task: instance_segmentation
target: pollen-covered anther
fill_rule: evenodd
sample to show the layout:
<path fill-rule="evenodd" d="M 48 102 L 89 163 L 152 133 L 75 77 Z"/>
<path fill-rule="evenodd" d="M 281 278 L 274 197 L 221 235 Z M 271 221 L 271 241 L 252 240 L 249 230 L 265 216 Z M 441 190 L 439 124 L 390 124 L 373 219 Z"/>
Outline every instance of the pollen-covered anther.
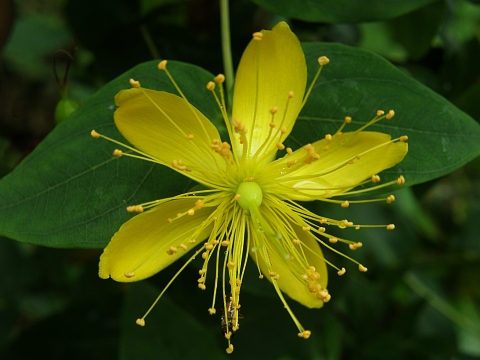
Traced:
<path fill-rule="evenodd" d="M 342 201 L 341 206 L 343 208 L 348 208 L 350 204 L 347 200 L 343 202 Z"/>
<path fill-rule="evenodd" d="M 210 315 L 212 315 L 216 314 L 216 309 L 214 308 L 209 308 L 208 311 Z"/>
<path fill-rule="evenodd" d="M 269 274 L 272 279 L 274 280 L 278 280 L 280 277 L 280 275 L 278 273 L 274 272 L 270 272 Z"/>
<path fill-rule="evenodd" d="M 180 244 L 180 248 L 185 251 L 189 248 L 184 244 Z"/>
<path fill-rule="evenodd" d="M 381 180 L 379 175 L 375 174 L 376 175 L 372 175 L 371 180 L 373 183 L 377 183 L 381 181 L 379 180 Z"/>
<path fill-rule="evenodd" d="M 343 219 L 345 220 L 342 220 L 342 223 L 344 227 L 353 227 L 354 223 L 353 225 L 353 222 L 347 220 L 347 219 Z"/>
<path fill-rule="evenodd" d="M 204 283 L 205 281 L 205 277 L 201 276 L 203 277 L 201 277 L 198 279 L 197 280 L 198 283 Z"/>
<path fill-rule="evenodd" d="M 130 85 L 134 88 L 139 88 L 140 86 L 140 82 L 133 79 L 130 79 L 129 81 Z"/>
<path fill-rule="evenodd" d="M 283 126 L 280 128 L 280 132 L 283 134 L 286 134 L 287 130 L 285 126 Z"/>
<path fill-rule="evenodd" d="M 338 241 L 339 240 L 335 237 L 331 237 L 330 239 L 329 237 L 329 242 L 332 243 L 337 243 Z"/>
<path fill-rule="evenodd" d="M 363 272 L 367 272 L 368 269 L 361 264 L 359 264 L 358 267 L 359 271 Z"/>
<path fill-rule="evenodd" d="M 274 128 L 276 127 L 276 124 L 273 122 L 272 121 L 269 125 L 269 127 L 273 129 Z"/>
<path fill-rule="evenodd" d="M 234 196 L 234 200 L 236 201 L 239 201 L 241 197 L 241 194 L 237 194 Z"/>
<path fill-rule="evenodd" d="M 274 107 L 270 109 L 270 113 L 273 115 L 277 113 L 278 111 L 278 107 Z"/>
<path fill-rule="evenodd" d="M 214 90 L 216 85 L 215 84 L 214 82 L 210 81 L 209 81 L 206 86 L 206 89 L 210 91 L 213 91 Z"/>
<path fill-rule="evenodd" d="M 325 227 L 319 227 L 317 230 L 318 232 L 323 233 L 326 231 Z"/>
<path fill-rule="evenodd" d="M 135 272 L 131 271 L 133 272 L 124 272 L 124 276 L 127 278 L 131 278 L 135 276 Z"/>
<path fill-rule="evenodd" d="M 296 163 L 297 165 L 298 160 L 296 159 L 294 159 L 287 162 L 287 167 L 289 168 L 295 165 Z"/>
<path fill-rule="evenodd" d="M 195 203 L 195 207 L 196 209 L 200 209 L 203 208 L 204 204 L 204 202 L 203 201 L 199 199 L 199 201 L 198 199 Z"/>
<path fill-rule="evenodd" d="M 332 140 L 332 135 L 330 134 L 326 134 L 325 136 L 325 140 L 330 141 Z"/>
<path fill-rule="evenodd" d="M 253 40 L 259 41 L 262 40 L 263 36 L 263 33 L 259 32 L 256 32 L 252 34 L 253 38 Z"/>
<path fill-rule="evenodd" d="M 90 134 L 92 138 L 97 139 L 101 137 L 101 135 L 97 132 L 95 131 L 97 130 L 92 130 Z"/>
<path fill-rule="evenodd" d="M 342 269 L 337 272 L 338 275 L 341 276 L 345 274 L 346 272 L 346 270 L 343 266 Z"/>
<path fill-rule="evenodd" d="M 199 283 L 198 285 L 198 289 L 199 288 L 202 290 L 206 290 L 206 285 L 202 283 Z"/>
<path fill-rule="evenodd" d="M 377 110 L 376 114 L 377 116 L 381 116 L 385 114 L 386 113 L 382 110 Z"/>
<path fill-rule="evenodd" d="M 189 242 L 190 243 L 192 244 L 196 242 L 196 239 L 190 239 Z"/>
<path fill-rule="evenodd" d="M 389 230 L 394 230 L 395 229 L 395 225 L 394 224 L 390 224 L 386 226 L 386 229 Z"/>
<path fill-rule="evenodd" d="M 288 97 L 291 98 L 295 97 L 294 96 L 294 92 L 293 91 L 289 91 L 288 93 Z"/>
<path fill-rule="evenodd" d="M 307 152 L 307 156 L 305 160 L 305 163 L 309 164 L 319 159 L 320 157 L 315 151 L 314 145 L 308 144 L 304 146 L 304 148 Z"/>
<path fill-rule="evenodd" d="M 235 263 L 231 261 L 230 260 L 227 264 L 227 266 L 230 270 L 234 269 L 235 265 Z"/>
<path fill-rule="evenodd" d="M 128 211 L 126 212 L 133 212 L 140 213 L 144 211 L 143 206 L 139 205 L 131 205 L 133 206 L 128 206 L 126 210 Z"/>
<path fill-rule="evenodd" d="M 189 209 L 187 212 L 187 213 L 189 216 L 193 216 L 195 212 L 193 209 Z"/>
<path fill-rule="evenodd" d="M 294 245 L 298 245 L 302 242 L 298 239 L 293 239 L 292 242 Z"/>
<path fill-rule="evenodd" d="M 393 118 L 395 114 L 394 110 L 389 110 L 388 114 L 384 117 L 388 120 L 389 120 Z"/>
<path fill-rule="evenodd" d="M 301 228 L 303 229 L 302 230 L 307 232 L 311 230 L 311 227 L 309 226 L 305 226 Z"/>
<path fill-rule="evenodd" d="M 225 75 L 223 74 L 218 74 L 218 75 L 214 77 L 214 81 L 219 84 L 221 84 L 225 82 Z"/>
<path fill-rule="evenodd" d="M 285 146 L 280 142 L 279 141 L 276 145 L 276 147 L 280 150 L 284 150 L 285 148 Z"/>
<path fill-rule="evenodd" d="M 178 160 L 174 159 L 173 161 L 172 159 L 172 167 L 178 170 L 183 171 L 188 171 L 187 166 L 183 164 L 182 160 Z"/>
<path fill-rule="evenodd" d="M 353 243 L 349 244 L 350 251 L 351 250 L 356 250 L 357 248 L 354 243 Z"/>
<path fill-rule="evenodd" d="M 170 250 L 167 250 L 167 254 L 172 255 L 176 253 L 177 253 L 178 250 L 177 247 L 172 246 L 168 249 Z"/>
<path fill-rule="evenodd" d="M 139 318 L 136 320 L 136 324 L 143 327 L 145 326 L 145 320 L 143 318 Z"/>
<path fill-rule="evenodd" d="M 221 243 L 222 246 L 227 247 L 230 245 L 230 241 L 226 240 L 223 240 Z"/>
<path fill-rule="evenodd" d="M 400 136 L 399 141 L 402 142 L 406 142 L 408 140 L 408 136 L 404 135 L 402 136 Z"/>
<path fill-rule="evenodd" d="M 389 195 L 386 200 L 387 203 L 391 203 L 395 201 L 395 196 L 393 195 Z"/>
<path fill-rule="evenodd" d="M 161 70 L 166 70 L 167 64 L 167 60 L 163 60 L 159 62 L 157 66 L 158 69 Z"/>
<path fill-rule="evenodd" d="M 208 251 L 213 249 L 213 245 L 212 244 L 207 242 L 207 243 L 204 244 L 205 249 Z"/>
<path fill-rule="evenodd" d="M 293 150 L 289 147 L 288 148 L 287 146 L 286 151 L 288 155 L 292 155 L 293 154 Z"/>
<path fill-rule="evenodd" d="M 218 139 L 214 139 L 212 142 L 211 147 L 214 151 L 223 157 L 227 159 L 229 159 L 231 155 L 231 145 L 226 142 L 222 142 Z"/>
<path fill-rule="evenodd" d="M 349 124 L 350 123 L 352 122 L 352 118 L 350 116 L 346 116 L 344 119 L 345 123 Z"/>
<path fill-rule="evenodd" d="M 253 177 L 248 177 L 250 178 L 246 179 L 246 182 L 254 182 L 255 178 Z"/>
<path fill-rule="evenodd" d="M 194 135 L 192 134 L 188 134 L 187 137 L 188 140 L 193 140 L 194 139 Z"/>
<path fill-rule="evenodd" d="M 403 175 L 400 175 L 397 180 L 397 184 L 400 185 L 406 184 L 405 183 L 405 177 L 404 179 Z"/>
<path fill-rule="evenodd" d="M 331 299 L 331 295 L 329 294 L 327 294 L 323 300 L 325 304 L 326 303 L 329 302 Z"/>
<path fill-rule="evenodd" d="M 227 354 L 229 354 L 233 353 L 234 349 L 233 344 L 230 344 L 228 348 L 226 350 Z"/>
<path fill-rule="evenodd" d="M 246 134 L 248 130 L 246 129 L 245 125 L 242 121 L 238 119 L 234 119 L 232 122 L 234 129 L 235 132 L 237 133 Z"/>
<path fill-rule="evenodd" d="M 320 66 L 322 66 L 327 65 L 330 61 L 328 57 L 324 56 L 320 56 L 317 60 Z"/>

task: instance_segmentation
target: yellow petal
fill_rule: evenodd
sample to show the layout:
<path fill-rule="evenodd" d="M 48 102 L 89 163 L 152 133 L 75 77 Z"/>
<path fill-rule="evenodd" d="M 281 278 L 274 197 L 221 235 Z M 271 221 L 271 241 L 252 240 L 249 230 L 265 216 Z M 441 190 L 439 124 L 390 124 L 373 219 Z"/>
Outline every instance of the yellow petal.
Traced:
<path fill-rule="evenodd" d="M 271 108 L 277 107 L 278 111 L 275 116 L 276 127 L 273 132 L 274 137 L 268 145 L 261 149 L 260 154 L 271 151 L 275 148 L 276 143 L 284 140 L 290 132 L 300 111 L 306 85 L 307 71 L 305 57 L 299 41 L 285 22 L 281 22 L 270 31 L 262 30 L 263 36 L 262 40 L 252 40 L 246 49 L 242 57 L 238 68 L 234 90 L 233 101 L 233 119 L 241 120 L 245 124 L 248 131 L 247 136 L 249 143 L 251 156 L 258 150 L 267 139 L 270 131 L 269 125 L 272 120 Z M 238 136 L 231 140 L 234 148 L 240 156 L 243 152 L 243 146 L 239 143 Z M 280 129 L 283 125 L 287 133 L 281 134 Z M 294 95 L 290 100 L 288 94 L 292 90 Z M 269 159 L 273 159 L 275 154 L 273 152 Z"/>
<path fill-rule="evenodd" d="M 306 282 L 299 277 L 309 268 L 297 258 L 293 260 L 285 258 L 284 254 L 278 251 L 278 247 L 271 242 L 280 240 L 266 239 L 264 245 L 265 249 L 261 248 L 257 250 L 259 256 L 252 256 L 254 261 L 258 260 L 258 264 L 265 277 L 272 281 L 269 272 L 273 270 L 276 273 L 280 275 L 277 282 L 282 292 L 303 305 L 310 308 L 319 308 L 323 306 L 323 301 L 319 299 L 316 295 L 308 290 Z M 316 270 L 320 275 L 320 279 L 316 281 L 325 289 L 328 281 L 327 267 L 320 247 L 311 233 L 304 231 L 299 225 L 290 224 L 296 234 L 296 237 L 301 241 L 303 246 L 307 247 L 313 251 L 311 252 L 304 248 L 305 256 L 308 262 L 308 266 L 314 266 Z M 265 256 L 263 249 L 269 254 Z M 275 228 L 271 221 L 272 228 Z M 303 273 L 298 273 L 300 269 Z"/>
<path fill-rule="evenodd" d="M 118 107 L 114 115 L 115 124 L 124 137 L 138 149 L 154 158 L 162 164 L 172 167 L 172 160 L 181 160 L 182 164 L 190 168 L 194 167 L 214 171 L 225 168 L 225 161 L 211 149 L 212 140 L 220 138 L 218 132 L 212 123 L 199 111 L 181 97 L 169 93 L 140 88 L 132 88 L 132 89 L 120 91 L 116 96 L 115 100 Z M 212 181 L 205 172 L 195 170 L 191 173 L 183 172 L 187 176 L 199 178 L 205 182 Z"/>
<path fill-rule="evenodd" d="M 192 249 L 210 234 L 212 226 L 202 224 L 215 209 L 205 207 L 196 211 L 192 216 L 186 215 L 170 223 L 167 218 L 175 218 L 178 213 L 183 213 L 194 207 L 196 200 L 188 199 L 178 199 L 160 205 L 149 211 L 137 215 L 122 225 L 120 229 L 113 237 L 100 258 L 99 275 L 102 279 L 110 277 L 117 281 L 126 282 L 138 281 L 149 277 L 160 271 Z M 171 255 L 166 252 L 175 247 L 177 252 Z M 194 234 L 198 229 L 202 230 L 198 234 Z M 190 242 L 195 235 L 195 243 Z"/>
<path fill-rule="evenodd" d="M 268 187 L 271 192 L 283 195 L 290 199 L 306 201 L 315 199 L 324 198 L 327 193 L 331 195 L 342 193 L 349 190 L 370 177 L 401 162 L 408 151 L 408 145 L 403 142 L 392 143 L 390 135 L 377 132 L 362 132 L 356 133 L 352 132 L 334 136 L 331 141 L 321 140 L 312 144 L 319 158 L 309 164 L 305 162 L 308 158 L 308 151 L 304 148 L 297 149 L 292 155 L 288 155 L 270 164 L 264 173 L 267 179 L 276 179 L 281 184 Z M 288 161 L 297 160 L 297 164 L 289 168 Z M 348 163 L 351 159 L 354 163 Z"/>

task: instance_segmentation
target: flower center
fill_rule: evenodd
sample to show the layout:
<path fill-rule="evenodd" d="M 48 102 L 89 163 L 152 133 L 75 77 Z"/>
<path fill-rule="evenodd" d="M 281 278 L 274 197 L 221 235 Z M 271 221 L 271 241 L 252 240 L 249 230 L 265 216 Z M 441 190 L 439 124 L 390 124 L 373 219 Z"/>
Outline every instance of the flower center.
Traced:
<path fill-rule="evenodd" d="M 248 182 L 242 182 L 238 187 L 236 193 L 241 196 L 238 200 L 238 203 L 243 209 L 251 211 L 252 207 L 258 208 L 262 203 L 263 197 L 263 193 L 261 188 L 256 182 L 252 182 L 246 181 Z"/>

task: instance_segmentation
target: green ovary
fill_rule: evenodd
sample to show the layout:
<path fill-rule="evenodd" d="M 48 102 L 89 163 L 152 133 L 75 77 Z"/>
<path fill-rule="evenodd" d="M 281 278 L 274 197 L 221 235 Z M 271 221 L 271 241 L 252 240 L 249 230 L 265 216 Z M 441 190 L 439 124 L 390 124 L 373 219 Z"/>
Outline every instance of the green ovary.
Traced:
<path fill-rule="evenodd" d="M 258 209 L 262 203 L 263 195 L 261 187 L 255 182 L 242 182 L 238 187 L 236 193 L 240 195 L 240 198 L 238 199 L 238 203 L 243 209 L 250 210 L 254 207 Z"/>

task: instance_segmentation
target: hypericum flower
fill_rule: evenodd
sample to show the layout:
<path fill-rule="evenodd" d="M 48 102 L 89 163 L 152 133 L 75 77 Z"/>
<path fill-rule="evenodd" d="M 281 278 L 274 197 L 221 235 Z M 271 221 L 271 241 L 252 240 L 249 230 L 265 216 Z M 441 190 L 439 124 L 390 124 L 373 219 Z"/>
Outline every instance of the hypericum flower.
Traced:
<path fill-rule="evenodd" d="M 168 70 L 166 61 L 159 62 L 158 68 L 165 72 L 181 95 L 141 88 L 139 81 L 131 80 L 132 89 L 120 91 L 115 99 L 118 106 L 114 116 L 117 128 L 134 147 L 123 144 L 92 131 L 93 138 L 102 137 L 122 145 L 131 151 L 114 150 L 113 156 L 132 156 L 170 167 L 202 185 L 202 190 L 196 190 L 173 197 L 128 207 L 127 211 L 140 213 L 125 223 L 113 237 L 101 256 L 99 276 L 123 282 L 137 281 L 152 276 L 190 251 L 194 252 L 174 278 L 194 259 L 201 256 L 203 264 L 199 272 L 198 287 L 205 291 L 207 276 L 214 278 L 213 299 L 210 314 L 216 313 L 217 292 L 221 293 L 222 324 L 228 343 L 227 353 L 234 351 L 229 339 L 239 327 L 240 295 L 244 273 L 249 257 L 257 264 L 260 277 L 267 277 L 298 328 L 300 338 L 308 338 L 311 332 L 303 328 L 290 309 L 282 293 L 310 308 L 320 308 L 332 298 L 327 289 L 327 263 L 341 275 L 346 272 L 323 258 L 321 247 L 325 247 L 357 263 L 360 271 L 367 271 L 365 267 L 342 253 L 339 247 L 347 245 L 353 251 L 363 244 L 331 235 L 328 227 L 342 228 L 381 227 L 392 230 L 394 225 L 359 225 L 347 220 L 336 220 L 315 214 L 295 201 L 319 200 L 337 203 L 343 207 L 359 201 L 337 200 L 338 196 L 362 193 L 367 190 L 351 190 L 359 185 L 372 184 L 368 190 L 405 182 L 401 175 L 396 181 L 380 184 L 379 172 L 400 162 L 407 153 L 406 135 L 392 140 L 388 134 L 364 131 L 367 127 L 383 119 L 391 119 L 395 112 L 378 110 L 374 118 L 356 131 L 342 132 L 345 125 L 352 121 L 348 115 L 336 134 L 326 134 L 324 138 L 294 150 L 283 145 L 323 66 L 330 61 L 324 56 L 318 58 L 319 67 L 314 82 L 306 89 L 307 67 L 301 45 L 286 23 L 281 22 L 271 30 L 255 33 L 240 62 L 234 89 L 231 122 L 224 102 L 223 75 L 218 75 L 206 87 L 214 96 L 221 110 L 231 143 L 223 142 L 216 128 L 202 113 L 189 103 Z M 392 202 L 395 196 L 391 195 L 378 201 Z M 150 310 L 137 323 L 143 326 Z M 214 274 L 207 265 L 214 261 Z"/>

